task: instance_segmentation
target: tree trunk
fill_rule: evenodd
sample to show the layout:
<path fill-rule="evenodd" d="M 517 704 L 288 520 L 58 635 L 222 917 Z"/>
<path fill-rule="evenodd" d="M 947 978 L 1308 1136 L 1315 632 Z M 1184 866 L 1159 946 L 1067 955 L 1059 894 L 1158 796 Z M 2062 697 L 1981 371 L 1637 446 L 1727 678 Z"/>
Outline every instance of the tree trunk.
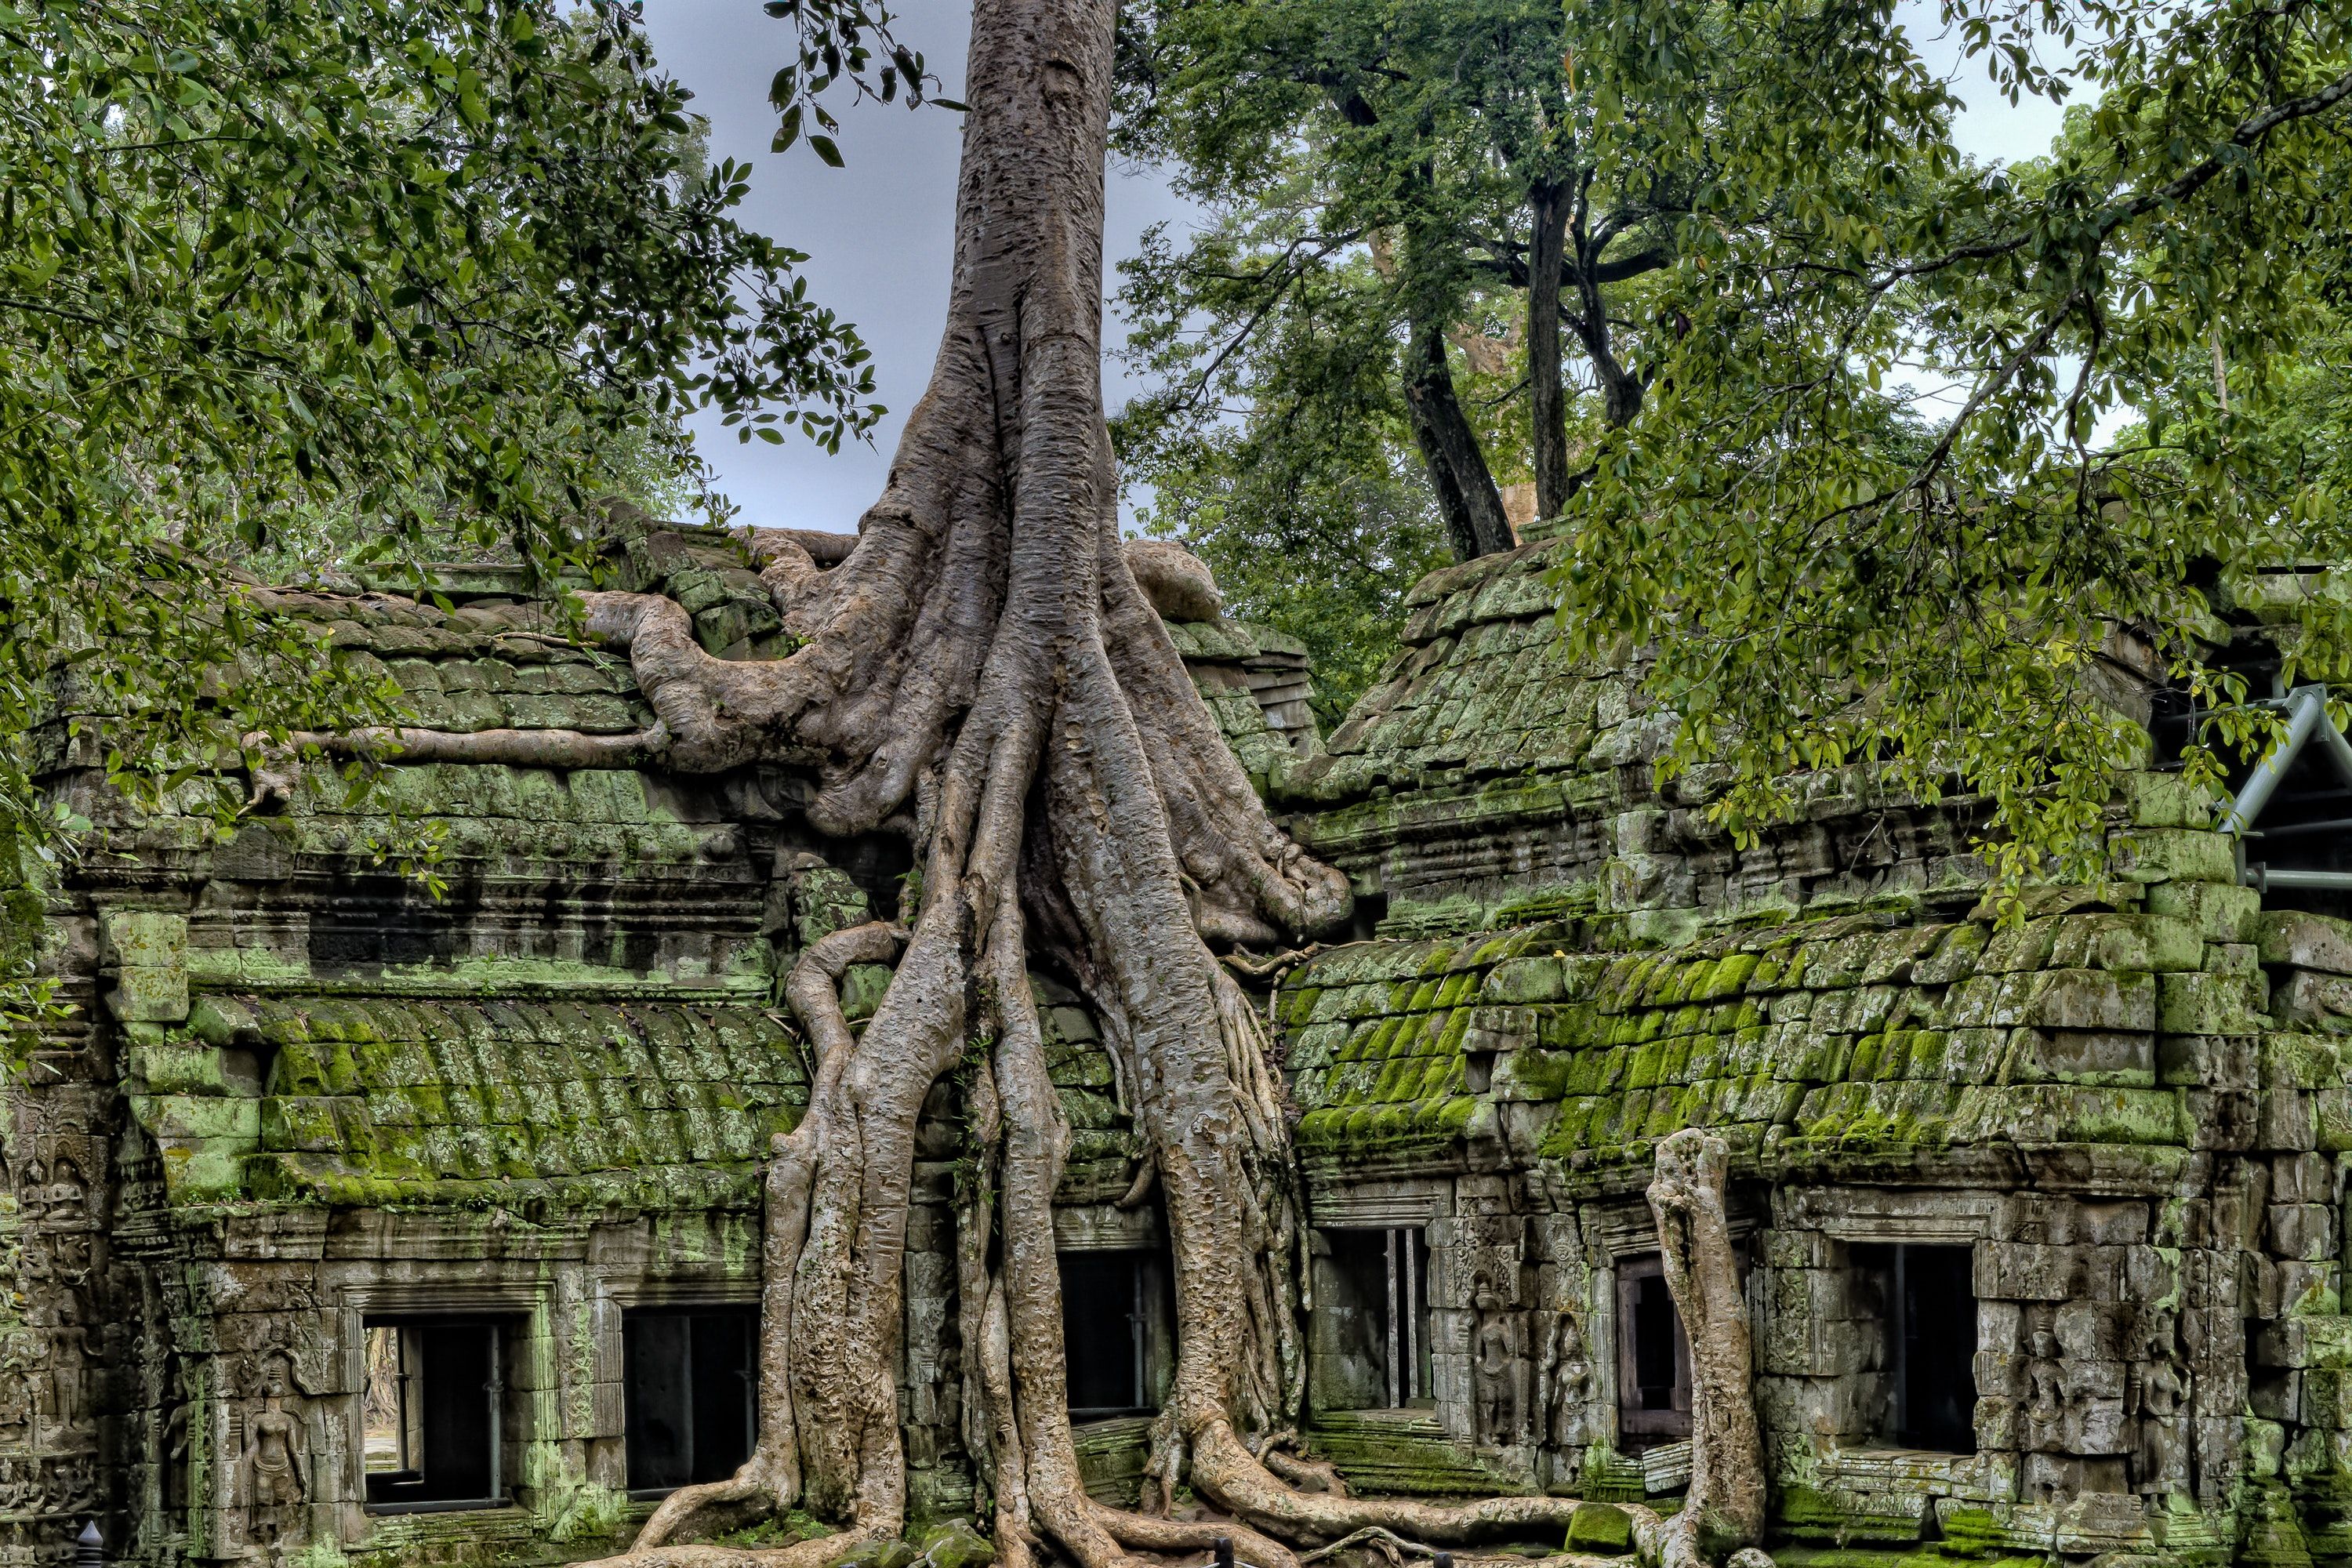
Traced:
<path fill-rule="evenodd" d="M 1514 548 L 1517 542 L 1476 437 L 1463 412 L 1447 360 L 1442 321 L 1415 321 L 1406 352 L 1404 391 L 1410 421 L 1457 560 L 1465 561 Z"/>
<path fill-rule="evenodd" d="M 1529 191 L 1532 227 L 1529 255 L 1528 357 L 1530 386 L 1533 460 L 1538 518 L 1552 519 L 1561 514 L 1572 494 L 1566 422 L 1566 397 L 1562 369 L 1560 291 L 1565 280 L 1565 247 L 1572 195 L 1565 183 L 1538 182 Z"/>
<path fill-rule="evenodd" d="M 1659 1145 L 1649 1197 L 1656 1222 L 1665 1276 L 1689 1342 L 1693 1379 L 1693 1477 L 1684 1509 L 1672 1523 L 1673 1538 L 1660 1553 L 1670 1568 L 1704 1562 L 1752 1544 L 1762 1531 L 1766 1503 L 1761 1442 L 1753 1403 L 1752 1344 L 1736 1251 L 1731 1244 L 1726 1205 L 1728 1152 L 1721 1137 L 1694 1127 L 1672 1134 Z"/>
<path fill-rule="evenodd" d="M 1573 279 L 1579 292 L 1580 309 L 1570 322 L 1584 347 L 1603 393 L 1603 420 L 1612 428 L 1626 426 L 1638 415 L 1644 398 L 1644 385 L 1640 376 L 1624 365 L 1614 352 L 1612 328 L 1601 289 L 1601 251 L 1607 247 L 1607 235 L 1596 242 L 1589 238 L 1580 212 L 1570 231 Z"/>
<path fill-rule="evenodd" d="M 1248 1439 L 1295 1421 L 1305 1388 L 1297 1269 L 1304 1255 L 1297 1180 L 1276 1068 L 1255 1010 L 1207 946 L 1299 937 L 1345 918 L 1344 879 L 1304 856 L 1268 818 L 1125 561 L 1098 379 L 1103 168 L 1111 61 L 1113 0 L 978 0 L 949 321 L 930 386 L 911 415 L 887 486 L 845 559 L 824 569 L 790 535 L 763 538 L 764 574 L 798 649 L 781 661 L 728 662 L 704 653 L 681 606 L 655 595 L 583 595 L 589 633 L 624 648 L 659 722 L 621 750 L 687 772 L 787 760 L 819 775 L 808 818 L 823 832 L 907 831 L 922 878 L 907 929 L 867 924 L 812 944 L 786 986 L 816 1058 L 805 1117 L 776 1147 L 766 1179 L 758 1443 L 736 1478 L 673 1493 L 616 1565 L 815 1568 L 904 1529 L 908 1487 L 892 1373 L 900 1359 L 902 1277 L 919 1107 L 942 1074 L 968 1070 L 974 1181 L 957 1208 L 960 1308 L 971 1462 L 993 1498 L 996 1544 L 1012 1568 L 1046 1544 L 1080 1568 L 1116 1568 L 1131 1551 L 1197 1552 L 1223 1534 L 1257 1568 L 1297 1568 L 1288 1542 L 1332 1541 L 1370 1525 L 1440 1542 L 1559 1529 L 1579 1503 L 1522 1497 L 1454 1507 L 1295 1490 L 1255 1455 Z M 1152 1431 L 1151 1475 L 1163 1501 L 1185 1482 L 1241 1523 L 1190 1523 L 1103 1508 L 1084 1494 L 1069 1425 L 1052 1205 L 1069 1136 L 1046 1072 L 1029 972 L 1039 963 L 1066 974 L 1088 996 L 1124 1077 L 1165 1205 L 1174 1260 L 1180 1341 L 1173 1393 Z M 680 1538 L 798 1504 L 842 1527 L 838 1534 L 766 1550 L 683 1544 Z M 837 994 L 847 966 L 901 956 L 865 1030 L 848 1026 Z M 1474 441 L 1464 463 L 1483 496 L 1478 548 L 1509 542 Z M 502 742 L 560 766 L 569 742 L 512 736 Z M 1443 401 L 1466 437 L 1434 334 Z M 1636 1510 L 1644 1541 L 1664 1541 L 1664 1522 Z M 491 761 L 489 743 L 450 752 Z"/>

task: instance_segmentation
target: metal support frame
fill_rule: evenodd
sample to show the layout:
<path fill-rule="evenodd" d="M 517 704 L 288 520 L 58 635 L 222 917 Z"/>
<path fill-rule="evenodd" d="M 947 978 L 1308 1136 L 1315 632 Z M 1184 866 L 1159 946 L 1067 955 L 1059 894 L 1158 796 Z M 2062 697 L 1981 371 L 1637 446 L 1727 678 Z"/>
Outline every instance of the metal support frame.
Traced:
<path fill-rule="evenodd" d="M 2242 841 L 2307 743 L 2315 738 L 2337 773 L 2352 785 L 2352 743 L 2327 711 L 2326 688 L 2317 684 L 2296 688 L 2283 700 L 2288 721 L 2286 736 L 2264 753 L 2217 826 L 2240 839 L 2240 880 L 2259 891 L 2272 889 L 2352 891 L 2352 872 L 2268 868 L 2264 863 L 2245 861 Z"/>

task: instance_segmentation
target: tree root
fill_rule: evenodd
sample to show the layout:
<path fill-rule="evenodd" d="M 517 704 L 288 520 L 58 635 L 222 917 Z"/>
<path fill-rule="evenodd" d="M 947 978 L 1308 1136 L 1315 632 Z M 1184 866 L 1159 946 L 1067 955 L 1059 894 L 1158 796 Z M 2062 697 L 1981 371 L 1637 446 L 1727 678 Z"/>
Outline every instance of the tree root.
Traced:
<path fill-rule="evenodd" d="M 1213 1549 L 1220 1539 L 1230 1542 L 1237 1560 L 1255 1568 L 1298 1568 L 1306 1560 L 1272 1538 L 1227 1520 L 1182 1521 L 1157 1518 L 1097 1504 L 1093 1508 L 1103 1529 L 1128 1549 L 1160 1552 Z"/>
<path fill-rule="evenodd" d="M 570 730 L 488 730 L 464 733 L 408 727 L 372 727 L 346 732 L 295 731 L 279 743 L 258 732 L 243 737 L 244 747 L 250 757 L 246 812 L 249 815 L 278 809 L 290 803 L 300 776 L 302 752 L 312 748 L 330 757 L 357 757 L 410 764 L 445 763 L 572 769 L 614 769 L 635 767 L 666 757 L 671 741 L 667 728 L 659 723 L 646 730 L 615 734 L 593 734 Z"/>
<path fill-rule="evenodd" d="M 1312 1564 L 1348 1550 L 1367 1547 L 1379 1552 L 1391 1568 L 1401 1568 L 1406 1556 L 1433 1559 L 1444 1554 L 1456 1568 L 1622 1568 L 1623 1560 L 1584 1553 L 1562 1552 L 1534 1559 L 1516 1554 L 1483 1555 L 1454 1552 L 1421 1542 L 1410 1540 L 1382 1527 L 1370 1526 L 1300 1556 L 1301 1564 Z"/>
<path fill-rule="evenodd" d="M 1761 1533 L 1766 1509 L 1762 1445 L 1753 1401 L 1752 1339 L 1725 1203 L 1729 1149 L 1719 1135 L 1692 1127 L 1674 1133 L 1659 1144 L 1649 1196 L 1658 1230 L 1664 1273 L 1690 1346 L 1693 1390 L 1693 1475 L 1684 1508 L 1661 1548 L 1664 1568 L 1696 1568 L 1706 1561 L 1707 1535 L 1738 1548 L 1749 1548 Z"/>
<path fill-rule="evenodd" d="M 707 1516 L 719 1515 L 718 1528 L 724 1529 L 749 1515 L 781 1513 L 790 1503 L 792 1478 L 782 1471 L 770 1455 L 757 1450 L 734 1475 L 723 1480 L 681 1487 L 665 1498 L 639 1531 L 635 1551 L 639 1553 L 663 1547 L 677 1536 L 706 1522 Z"/>
<path fill-rule="evenodd" d="M 1291 1486 L 1301 1490 L 1325 1492 L 1341 1498 L 1350 1495 L 1344 1479 L 1331 1464 L 1303 1454 L 1296 1429 L 1286 1426 L 1265 1434 L 1253 1443 L 1246 1444 L 1271 1472 Z"/>
<path fill-rule="evenodd" d="M 740 1547 L 701 1543 L 634 1547 L 625 1553 L 600 1561 L 593 1568 L 830 1568 L 863 1547 L 895 1535 L 894 1531 L 849 1531 L 770 1548 Z"/>

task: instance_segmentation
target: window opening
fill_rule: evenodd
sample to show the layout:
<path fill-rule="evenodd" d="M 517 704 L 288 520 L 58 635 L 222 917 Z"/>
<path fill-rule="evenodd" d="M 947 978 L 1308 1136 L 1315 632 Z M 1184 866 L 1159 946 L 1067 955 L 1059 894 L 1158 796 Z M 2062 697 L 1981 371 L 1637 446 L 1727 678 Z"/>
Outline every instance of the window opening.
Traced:
<path fill-rule="evenodd" d="M 1619 1429 L 1629 1447 L 1638 1447 L 1681 1440 L 1691 1436 L 1691 1376 L 1688 1343 L 1658 1255 L 1625 1259 L 1617 1266 L 1619 1398 Z"/>
<path fill-rule="evenodd" d="M 504 1503 L 501 1462 L 503 1398 L 502 1335 L 496 1322 L 451 1321 L 369 1321 L 363 1325 L 366 1384 L 362 1398 L 362 1446 L 367 1504 L 377 1511 L 421 1511 L 499 1506 Z"/>
<path fill-rule="evenodd" d="M 624 1316 L 625 1443 L 628 1489 L 635 1497 L 659 1496 L 682 1486 L 728 1479 L 748 1459 L 755 1440 L 757 1311 L 751 1308 L 722 1307 L 632 1310 Z"/>
<path fill-rule="evenodd" d="M 1976 1399 L 1973 1359 L 1978 1344 L 1971 1248 L 1962 1246 L 1889 1244 L 1854 1247 L 1852 1253 L 1858 1272 L 1876 1287 L 1884 1333 L 1883 1373 L 1886 1384 L 1877 1437 L 1899 1447 L 1952 1453 L 1975 1453 L 1974 1411 Z"/>
<path fill-rule="evenodd" d="M 1059 1255 L 1069 1405 L 1074 1419 L 1101 1419 L 1150 1412 L 1160 1405 L 1171 1371 L 1167 1349 L 1173 1311 L 1169 1271 L 1158 1251 L 1140 1249 L 1067 1251 Z"/>
<path fill-rule="evenodd" d="M 1321 1230 L 1316 1263 L 1315 1359 L 1316 1404 L 1326 1409 L 1412 1408 L 1433 1404 L 1427 1276 L 1430 1258 L 1425 1229 L 1417 1226 L 1375 1228 Z"/>

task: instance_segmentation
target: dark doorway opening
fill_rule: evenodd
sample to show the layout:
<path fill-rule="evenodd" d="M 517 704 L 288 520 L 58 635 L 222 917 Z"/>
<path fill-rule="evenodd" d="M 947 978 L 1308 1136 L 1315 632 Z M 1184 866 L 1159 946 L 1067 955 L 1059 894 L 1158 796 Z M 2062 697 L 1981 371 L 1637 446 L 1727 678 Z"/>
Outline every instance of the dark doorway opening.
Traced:
<path fill-rule="evenodd" d="M 625 1444 L 628 1488 L 632 1495 L 660 1496 L 681 1486 L 726 1479 L 748 1458 L 754 1442 L 757 1312 L 752 1308 L 646 1309 L 624 1316 Z"/>
<path fill-rule="evenodd" d="M 367 1505 L 380 1511 L 423 1511 L 499 1506 L 504 1503 L 501 1467 L 504 1392 L 501 1327 L 495 1321 L 369 1321 L 364 1326 L 368 1378 L 363 1402 L 363 1444 Z"/>
<path fill-rule="evenodd" d="M 1425 1229 L 1418 1226 L 1373 1228 L 1330 1228 L 1318 1231 L 1316 1252 L 1312 1383 L 1317 1407 L 1336 1410 L 1425 1407 L 1433 1403 L 1428 1308 L 1429 1249 Z"/>
<path fill-rule="evenodd" d="M 1628 1447 L 1635 1448 L 1680 1440 L 1691 1435 L 1691 1372 L 1688 1342 L 1657 1255 L 1625 1259 L 1617 1265 L 1619 1428 Z"/>
<path fill-rule="evenodd" d="M 1148 1249 L 1066 1251 L 1059 1254 L 1069 1406 L 1074 1419 L 1095 1420 L 1155 1411 L 1163 1397 L 1171 1363 L 1169 1352 L 1173 1311 L 1171 1278 L 1162 1253 Z"/>
<path fill-rule="evenodd" d="M 1963 1246 L 1891 1244 L 1856 1246 L 1852 1252 L 1857 1268 L 1872 1279 L 1884 1304 L 1887 1393 L 1879 1437 L 1899 1447 L 1953 1453 L 1976 1452 L 1974 1356 L 1978 1346 L 1977 1305 L 1973 1291 L 1972 1248 Z"/>

